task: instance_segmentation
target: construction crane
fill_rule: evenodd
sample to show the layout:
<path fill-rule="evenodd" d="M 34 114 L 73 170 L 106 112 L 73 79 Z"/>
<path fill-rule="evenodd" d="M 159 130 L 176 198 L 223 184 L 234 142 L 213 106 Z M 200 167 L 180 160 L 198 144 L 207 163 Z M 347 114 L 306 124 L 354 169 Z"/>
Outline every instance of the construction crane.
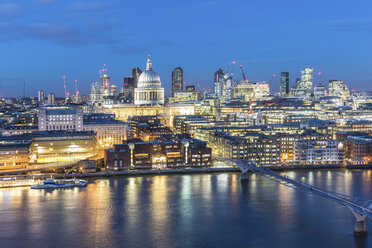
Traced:
<path fill-rule="evenodd" d="M 243 65 L 240 65 L 240 67 L 244 81 L 246 81 L 246 79 L 243 69 Z"/>
<path fill-rule="evenodd" d="M 276 76 L 276 74 L 273 74 L 271 80 L 270 78 L 269 85 L 270 85 L 273 80 Z"/>
<path fill-rule="evenodd" d="M 79 80 L 75 80 L 75 95 L 78 95 L 77 82 Z"/>
<path fill-rule="evenodd" d="M 320 82 L 323 86 L 324 82 L 323 84 L 322 72 L 318 72 L 319 78 L 320 78 Z"/>

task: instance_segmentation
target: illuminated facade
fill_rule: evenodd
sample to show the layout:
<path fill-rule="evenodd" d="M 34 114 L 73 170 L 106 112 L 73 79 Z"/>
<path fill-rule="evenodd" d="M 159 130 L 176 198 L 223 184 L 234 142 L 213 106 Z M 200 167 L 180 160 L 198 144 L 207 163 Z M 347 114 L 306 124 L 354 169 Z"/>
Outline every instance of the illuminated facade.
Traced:
<path fill-rule="evenodd" d="M 304 89 L 305 96 L 310 97 L 313 91 L 313 68 L 303 68 L 305 69 L 301 70 L 301 79 L 300 88 Z"/>
<path fill-rule="evenodd" d="M 105 152 L 105 162 L 106 170 L 110 171 L 134 169 L 153 169 L 170 168 L 183 166 L 192 167 L 207 167 L 211 166 L 211 149 L 207 147 L 205 143 L 186 136 L 170 135 L 164 135 L 160 141 L 154 142 L 144 142 L 140 139 L 134 140 L 130 140 L 123 144 L 119 144 L 115 145 L 114 149 L 107 149 Z"/>
<path fill-rule="evenodd" d="M 29 153 L 30 143 L 24 143 L 22 144 L 1 144 L 0 147 L 0 170 L 3 169 L 9 169 L 24 168 L 28 166 L 29 164 Z"/>
<path fill-rule="evenodd" d="M 350 96 L 350 91 L 348 87 L 345 82 L 338 80 L 329 80 L 329 96 L 335 96 L 339 97 L 344 101 L 346 101 Z"/>
<path fill-rule="evenodd" d="M 255 133 L 250 133 L 243 136 L 234 136 L 226 134 L 216 133 L 210 135 L 210 139 L 209 143 L 212 148 L 215 155 L 219 155 L 224 157 L 243 161 L 247 161 L 252 160 L 256 162 L 261 165 L 267 166 L 280 165 L 281 162 L 280 157 L 280 146 L 278 141 L 275 136 L 269 136 L 261 134 Z"/>
<path fill-rule="evenodd" d="M 110 113 L 115 115 L 118 120 L 125 121 L 129 121 L 130 117 L 137 116 L 149 116 L 153 115 L 161 117 L 164 121 L 163 124 L 169 126 L 173 126 L 173 120 L 174 116 L 179 115 L 192 115 L 195 113 L 195 109 L 196 105 L 187 103 L 178 104 L 173 104 L 162 105 L 148 106 L 139 106 L 131 104 L 125 105 L 124 104 L 120 105 L 116 105 L 104 108 L 96 109 L 95 112 L 100 113 Z"/>
<path fill-rule="evenodd" d="M 251 102 L 249 101 L 263 100 L 267 99 L 267 98 L 270 94 L 270 88 L 268 83 L 266 82 L 259 82 L 255 83 L 248 81 L 240 81 L 234 88 L 232 93 L 234 98 L 239 98 L 245 101 Z"/>
<path fill-rule="evenodd" d="M 44 101 L 44 91 L 43 90 L 39 90 L 38 93 L 38 102 L 41 103 Z"/>
<path fill-rule="evenodd" d="M 303 165 L 321 165 L 328 164 L 339 165 L 343 164 L 344 160 L 344 147 L 343 142 L 336 140 L 296 140 L 294 148 L 294 159 L 296 163 Z"/>
<path fill-rule="evenodd" d="M 5 135 L 20 135 L 35 132 L 33 131 L 38 131 L 38 126 L 32 125 L 17 125 L 17 124 L 15 125 L 7 126 L 2 129 L 2 134 Z"/>
<path fill-rule="evenodd" d="M 127 139 L 127 129 L 128 125 L 124 122 L 115 120 L 102 120 L 100 121 L 84 121 L 83 131 L 93 131 L 96 135 L 97 144 L 97 148 L 108 148 L 112 147 L 116 144 L 122 143 L 123 141 Z"/>
<path fill-rule="evenodd" d="M 104 91 L 102 86 L 101 83 L 97 82 L 91 84 L 90 99 L 90 104 L 96 107 L 103 107 L 104 98 Z"/>
<path fill-rule="evenodd" d="M 289 72 L 281 72 L 280 85 L 280 97 L 283 97 L 281 98 L 288 96 L 289 92 Z"/>
<path fill-rule="evenodd" d="M 47 107 L 39 109 L 38 120 L 38 125 L 39 131 L 62 130 L 70 130 L 83 131 L 83 110 L 77 107 L 61 106 L 58 107 Z"/>
<path fill-rule="evenodd" d="M 326 89 L 324 85 L 319 84 L 314 87 L 314 100 L 319 101 L 321 98 L 326 96 L 327 94 Z"/>
<path fill-rule="evenodd" d="M 220 97 L 222 96 L 223 86 L 225 71 L 222 69 L 220 69 L 214 73 L 214 93 L 215 97 Z"/>
<path fill-rule="evenodd" d="M 48 105 L 55 105 L 55 94 L 53 93 L 49 93 L 48 96 Z"/>
<path fill-rule="evenodd" d="M 172 72 L 172 96 L 174 96 L 174 93 L 177 91 L 182 91 L 183 89 L 183 69 L 180 67 L 176 67 Z"/>
<path fill-rule="evenodd" d="M 96 155 L 96 140 L 94 132 L 78 131 L 74 132 L 62 131 L 50 131 L 48 132 L 34 132 L 32 135 L 32 141 L 30 149 L 30 162 L 35 163 L 46 163 L 69 162 L 74 162 L 92 157 Z"/>
<path fill-rule="evenodd" d="M 134 92 L 135 96 L 134 97 L 134 105 L 155 105 L 164 104 L 164 88 L 161 87 L 161 83 L 160 78 L 158 74 L 152 70 L 152 64 L 151 60 L 150 53 L 148 57 L 146 71 L 142 72 L 138 80 L 137 87 Z"/>
<path fill-rule="evenodd" d="M 363 136 L 351 136 L 353 135 L 349 136 L 345 139 L 345 160 L 346 160 L 348 164 L 357 165 L 367 165 L 372 163 L 372 137 L 367 135 Z"/>
<path fill-rule="evenodd" d="M 177 91 L 173 92 L 173 97 L 170 97 L 169 100 L 170 103 L 188 103 L 193 102 L 195 103 L 198 99 L 198 94 L 195 90 L 195 87 L 191 87 L 189 85 L 185 91 Z"/>

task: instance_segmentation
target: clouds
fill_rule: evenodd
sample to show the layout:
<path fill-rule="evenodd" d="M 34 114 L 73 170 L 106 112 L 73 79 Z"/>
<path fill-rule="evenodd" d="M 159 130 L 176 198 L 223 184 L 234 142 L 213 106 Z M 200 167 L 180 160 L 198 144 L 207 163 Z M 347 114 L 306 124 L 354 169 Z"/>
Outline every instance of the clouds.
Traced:
<path fill-rule="evenodd" d="M 23 7 L 22 9 L 21 5 L 12 3 L 7 3 L 3 4 L 0 4 L 0 20 L 3 19 L 12 19 L 17 17 L 22 16 L 23 12 Z"/>
<path fill-rule="evenodd" d="M 55 4 L 59 2 L 58 0 L 35 0 L 35 3 L 41 5 L 50 5 Z"/>
<path fill-rule="evenodd" d="M 104 2 L 98 1 L 100 2 L 78 2 L 72 5 L 71 9 L 77 11 L 100 11 L 105 10 L 113 6 L 114 4 L 106 1 Z"/>
<path fill-rule="evenodd" d="M 143 47 L 132 45 L 123 45 L 122 47 L 118 46 L 115 46 L 111 48 L 111 52 L 115 54 L 126 55 L 135 54 L 139 54 L 144 53 L 147 49 Z"/>
<path fill-rule="evenodd" d="M 113 15 L 108 17 L 102 14 L 102 11 L 108 11 L 114 4 L 97 0 L 76 2 L 72 1 L 44 0 L 35 0 L 31 3 L 16 4 L 10 3 L 0 4 L 0 42 L 8 42 L 26 40 L 41 40 L 59 44 L 79 45 L 100 44 L 108 44 L 115 43 L 114 35 L 110 35 L 120 24 L 120 20 Z M 105 32 L 107 35 L 99 35 L 100 32 Z"/>
<path fill-rule="evenodd" d="M 372 31 L 372 17 L 368 17 L 366 18 L 362 18 L 346 19 L 330 20 L 323 23 L 326 28 L 329 29 L 336 31 Z"/>
<path fill-rule="evenodd" d="M 93 43 L 97 43 L 101 41 L 101 39 L 97 38 L 93 35 L 88 33 L 84 33 L 83 31 L 71 26 L 58 22 L 44 22 L 30 23 L 28 24 L 12 22 L 10 23 L 0 23 L 0 41 L 6 42 L 24 40 L 29 40 L 33 39 L 42 40 L 46 40 L 54 42 L 58 44 L 74 44 Z"/>

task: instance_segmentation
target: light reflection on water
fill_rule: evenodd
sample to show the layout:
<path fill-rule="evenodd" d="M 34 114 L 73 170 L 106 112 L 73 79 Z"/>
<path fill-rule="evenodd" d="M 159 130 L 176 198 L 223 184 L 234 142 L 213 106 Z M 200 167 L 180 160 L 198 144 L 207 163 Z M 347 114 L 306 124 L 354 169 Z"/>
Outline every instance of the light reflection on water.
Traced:
<path fill-rule="evenodd" d="M 345 207 L 310 194 L 288 188 L 256 175 L 250 175 L 249 181 L 241 183 L 237 173 L 224 173 L 220 174 L 206 174 L 130 177 L 91 180 L 86 189 L 36 190 L 26 188 L 0 189 L 0 233 L 1 247 L 181 247 L 270 247 L 274 246 L 279 247 L 368 247 L 372 234 L 365 240 L 355 240 L 353 236 L 354 219 Z M 321 171 L 294 171 L 281 173 L 292 178 L 316 185 L 325 189 L 372 199 L 371 171 L 319 170 Z M 372 224 L 369 220 L 366 225 L 372 230 Z"/>

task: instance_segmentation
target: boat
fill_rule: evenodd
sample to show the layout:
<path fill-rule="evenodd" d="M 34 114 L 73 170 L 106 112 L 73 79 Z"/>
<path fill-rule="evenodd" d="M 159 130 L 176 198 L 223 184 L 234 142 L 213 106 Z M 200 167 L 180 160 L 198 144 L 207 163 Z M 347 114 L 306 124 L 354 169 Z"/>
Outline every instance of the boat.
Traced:
<path fill-rule="evenodd" d="M 70 179 L 57 180 L 53 179 L 46 179 L 40 184 L 35 185 L 31 186 L 31 189 L 46 189 L 65 188 L 80 187 L 84 187 L 86 186 L 88 182 L 86 180 Z"/>

